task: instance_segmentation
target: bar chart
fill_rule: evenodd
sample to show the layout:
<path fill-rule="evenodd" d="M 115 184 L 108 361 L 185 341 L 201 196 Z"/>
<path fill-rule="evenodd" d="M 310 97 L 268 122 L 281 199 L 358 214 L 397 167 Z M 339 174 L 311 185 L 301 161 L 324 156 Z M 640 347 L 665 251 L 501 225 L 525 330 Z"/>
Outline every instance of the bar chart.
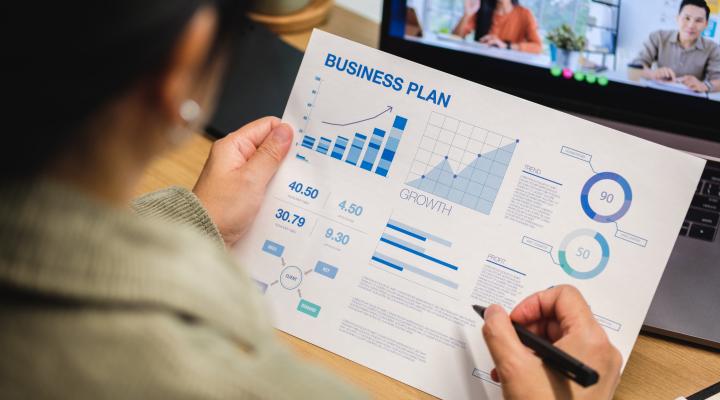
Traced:
<path fill-rule="evenodd" d="M 374 173 L 385 178 L 389 172 L 399 146 L 408 121 L 405 117 L 396 115 L 389 132 L 380 128 L 374 128 L 370 135 L 359 132 L 355 132 L 352 138 L 336 134 L 334 141 L 326 136 L 315 136 L 305 133 L 300 144 L 302 148 L 318 153 Z M 308 161 L 308 154 L 302 154 L 298 152 L 295 157 L 304 161 Z M 325 129 L 329 131 L 337 128 L 330 127 Z"/>
<path fill-rule="evenodd" d="M 496 198 L 519 141 L 514 139 L 462 121 L 437 113 L 432 114 L 426 126 L 422 140 L 405 184 L 484 214 L 490 214 Z"/>
<path fill-rule="evenodd" d="M 407 279 L 417 283 L 422 286 L 456 290 L 460 285 L 453 279 L 459 268 L 456 264 L 445 260 L 436 254 L 442 250 L 446 251 L 452 247 L 452 242 L 394 219 L 390 219 L 387 224 L 370 261 L 373 266 L 396 273 L 411 274 Z"/>

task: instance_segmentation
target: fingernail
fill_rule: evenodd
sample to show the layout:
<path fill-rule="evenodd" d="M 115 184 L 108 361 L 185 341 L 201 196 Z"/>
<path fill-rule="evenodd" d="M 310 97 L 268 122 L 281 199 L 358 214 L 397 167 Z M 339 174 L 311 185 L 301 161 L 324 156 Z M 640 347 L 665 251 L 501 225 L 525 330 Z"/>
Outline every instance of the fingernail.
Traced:
<path fill-rule="evenodd" d="M 285 124 L 281 124 L 274 129 L 272 133 L 273 140 L 282 144 L 286 143 L 291 141 L 293 137 L 293 133 L 292 129 L 289 125 Z"/>
<path fill-rule="evenodd" d="M 485 314 L 485 318 L 486 320 L 493 317 L 494 315 L 499 314 L 505 314 L 505 310 L 500 306 L 496 304 L 492 304 L 486 309 Z"/>

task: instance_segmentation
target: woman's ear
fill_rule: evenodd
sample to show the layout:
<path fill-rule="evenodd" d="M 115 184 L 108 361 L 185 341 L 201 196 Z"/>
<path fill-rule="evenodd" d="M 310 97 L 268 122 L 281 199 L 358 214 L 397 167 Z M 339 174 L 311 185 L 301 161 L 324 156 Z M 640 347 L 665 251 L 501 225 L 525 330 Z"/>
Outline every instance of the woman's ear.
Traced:
<path fill-rule="evenodd" d="M 180 36 L 169 58 L 168 64 L 156 82 L 155 88 L 160 110 L 167 121 L 176 124 L 182 121 L 180 110 L 182 105 L 188 100 L 201 101 L 192 98 L 197 84 L 201 79 L 207 60 L 208 55 L 215 39 L 217 16 L 215 10 L 209 7 L 203 7 L 197 11 Z"/>

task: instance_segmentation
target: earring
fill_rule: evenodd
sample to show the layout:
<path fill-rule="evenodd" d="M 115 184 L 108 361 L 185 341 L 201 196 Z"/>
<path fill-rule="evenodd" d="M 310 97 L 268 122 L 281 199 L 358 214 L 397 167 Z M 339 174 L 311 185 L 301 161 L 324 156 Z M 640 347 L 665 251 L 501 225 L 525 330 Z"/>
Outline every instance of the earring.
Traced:
<path fill-rule="evenodd" d="M 180 104 L 179 113 L 181 119 L 185 122 L 185 126 L 177 126 L 170 132 L 169 139 L 172 145 L 176 146 L 184 142 L 192 135 L 193 131 L 190 127 L 199 121 L 201 113 L 199 104 L 195 101 L 191 99 L 187 99 Z"/>
<path fill-rule="evenodd" d="M 196 121 L 199 117 L 201 112 L 199 104 L 195 101 L 191 99 L 186 99 L 181 105 L 179 111 L 180 116 L 186 123 L 190 124 Z"/>

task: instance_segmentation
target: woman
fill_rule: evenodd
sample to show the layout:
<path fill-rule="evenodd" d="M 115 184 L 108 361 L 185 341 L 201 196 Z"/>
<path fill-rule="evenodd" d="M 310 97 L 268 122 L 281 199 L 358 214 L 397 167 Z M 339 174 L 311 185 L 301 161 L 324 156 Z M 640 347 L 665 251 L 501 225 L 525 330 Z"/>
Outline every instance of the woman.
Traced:
<path fill-rule="evenodd" d="M 463 37 L 474 31 L 475 40 L 490 46 L 532 53 L 542 53 L 542 41 L 537 32 L 537 23 L 531 11 L 520 5 L 518 0 L 466 0 L 464 14 L 454 29 L 453 34 Z"/>
<path fill-rule="evenodd" d="M 32 22 L 37 35 L 22 44 L 28 49 L 10 55 L 24 62 L 11 79 L 22 84 L 11 93 L 21 113 L 40 109 L 40 116 L 6 138 L 0 171 L 0 354 L 0 398 L 132 398 L 355 399 L 363 396 L 327 372 L 301 362 L 278 344 L 253 283 L 225 249 L 243 238 L 263 200 L 266 186 L 288 151 L 293 137 L 292 129 L 275 118 L 265 118 L 246 125 L 215 144 L 193 192 L 178 187 L 147 195 L 128 205 L 134 188 L 151 159 L 186 139 L 191 130 L 199 129 L 209 114 L 219 85 L 225 54 L 242 23 L 242 11 L 235 2 L 215 0 L 125 0 L 121 2 L 49 2 L 40 13 L 31 7 L 10 12 L 24 26 Z M 525 302 L 514 317 L 535 329 L 546 330 L 552 339 L 602 371 L 603 381 L 589 392 L 574 386 L 560 386 L 592 398 L 607 398 L 617 384 L 618 356 L 577 291 L 567 286 L 544 291 Z M 545 372 L 541 362 L 522 347 L 505 312 L 496 305 L 487 311 L 486 337 L 509 397 L 521 389 L 552 399 L 558 377 Z"/>

